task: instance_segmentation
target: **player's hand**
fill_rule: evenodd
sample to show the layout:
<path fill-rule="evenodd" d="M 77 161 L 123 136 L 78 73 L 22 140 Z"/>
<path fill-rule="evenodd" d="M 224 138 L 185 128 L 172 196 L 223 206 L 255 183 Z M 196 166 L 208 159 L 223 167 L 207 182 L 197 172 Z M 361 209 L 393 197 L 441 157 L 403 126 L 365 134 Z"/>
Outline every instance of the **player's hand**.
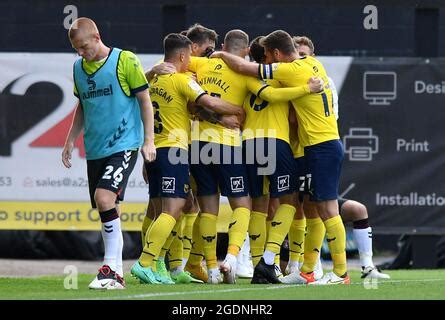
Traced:
<path fill-rule="evenodd" d="M 219 122 L 220 122 L 220 124 L 229 129 L 239 129 L 241 125 L 239 118 L 235 115 L 226 115 L 222 116 Z"/>
<path fill-rule="evenodd" d="M 171 63 L 167 62 L 163 62 L 163 63 L 157 65 L 152 68 L 152 72 L 153 72 L 158 75 L 162 75 L 176 73 L 176 67 Z"/>
<path fill-rule="evenodd" d="M 70 168 L 72 166 L 70 161 L 72 157 L 72 151 L 74 147 L 74 144 L 72 143 L 66 143 L 62 152 L 62 161 L 64 165 L 66 168 Z"/>
<path fill-rule="evenodd" d="M 147 171 L 145 165 L 143 165 L 142 168 L 142 175 L 144 180 L 147 185 L 148 183 L 148 176 Z"/>
<path fill-rule="evenodd" d="M 313 77 L 311 77 L 308 81 L 309 88 L 311 93 L 317 93 L 322 91 L 323 90 L 324 82 L 321 78 Z"/>
<path fill-rule="evenodd" d="M 208 57 L 211 58 L 221 58 L 223 55 L 224 54 L 223 51 L 215 51 Z"/>
<path fill-rule="evenodd" d="M 194 73 L 190 75 L 190 78 L 195 81 L 197 82 L 198 81 L 196 73 Z"/>
<path fill-rule="evenodd" d="M 156 148 L 153 141 L 147 140 L 145 140 L 141 150 L 142 155 L 145 161 L 151 162 L 155 160 L 156 158 Z"/>

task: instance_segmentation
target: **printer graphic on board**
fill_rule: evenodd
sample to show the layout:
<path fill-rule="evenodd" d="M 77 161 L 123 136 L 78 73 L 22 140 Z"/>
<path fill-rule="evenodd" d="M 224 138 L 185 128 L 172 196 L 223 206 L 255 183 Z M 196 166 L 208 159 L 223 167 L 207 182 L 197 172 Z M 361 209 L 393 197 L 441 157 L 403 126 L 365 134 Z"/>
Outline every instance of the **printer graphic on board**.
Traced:
<path fill-rule="evenodd" d="M 350 128 L 348 134 L 343 137 L 343 141 L 345 153 L 349 155 L 349 161 L 372 161 L 374 154 L 378 153 L 379 147 L 379 137 L 373 134 L 372 128 Z"/>

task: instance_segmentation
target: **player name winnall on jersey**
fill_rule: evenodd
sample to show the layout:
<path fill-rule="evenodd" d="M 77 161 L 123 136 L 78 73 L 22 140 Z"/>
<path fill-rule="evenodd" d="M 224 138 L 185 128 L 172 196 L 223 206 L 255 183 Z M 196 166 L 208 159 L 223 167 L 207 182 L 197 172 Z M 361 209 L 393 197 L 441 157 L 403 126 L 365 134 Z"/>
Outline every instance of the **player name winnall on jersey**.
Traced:
<path fill-rule="evenodd" d="M 227 93 L 227 90 L 231 87 L 226 82 L 216 77 L 205 77 L 199 81 L 200 86 L 204 85 L 211 84 L 215 85 L 219 87 L 226 93 Z"/>

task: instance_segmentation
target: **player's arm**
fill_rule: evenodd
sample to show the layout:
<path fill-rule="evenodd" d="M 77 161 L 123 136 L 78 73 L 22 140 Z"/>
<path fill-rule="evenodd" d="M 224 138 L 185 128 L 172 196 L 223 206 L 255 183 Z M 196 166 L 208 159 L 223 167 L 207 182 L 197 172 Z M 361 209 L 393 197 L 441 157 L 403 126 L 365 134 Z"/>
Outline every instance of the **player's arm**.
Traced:
<path fill-rule="evenodd" d="M 119 62 L 122 63 L 122 72 L 124 73 L 125 79 L 130 89 L 130 94 L 136 96 L 140 109 L 140 113 L 144 129 L 144 140 L 141 151 L 145 161 L 154 161 L 156 157 L 156 149 L 154 143 L 154 124 L 153 109 L 148 90 L 148 84 L 141 64 L 137 56 L 133 53 L 128 51 L 124 51 Z"/>
<path fill-rule="evenodd" d="M 189 102 L 187 106 L 190 113 L 195 116 L 199 118 L 200 120 L 204 120 L 209 122 L 215 124 L 219 122 L 221 118 L 221 115 L 198 104 L 194 102 Z"/>
<path fill-rule="evenodd" d="M 66 168 L 71 168 L 71 162 L 70 162 L 72 155 L 72 151 L 74 147 L 74 144 L 82 129 L 84 124 L 84 117 L 82 107 L 78 100 L 72 123 L 68 133 L 67 137 L 62 154 L 62 161 Z"/>
<path fill-rule="evenodd" d="M 198 104 L 211 110 L 219 114 L 224 115 L 232 115 L 241 116 L 244 112 L 243 108 L 239 106 L 234 105 L 223 100 L 219 98 L 214 97 L 207 94 L 203 94 L 195 100 Z"/>
<path fill-rule="evenodd" d="M 329 76 L 328 78 L 329 86 L 331 90 L 333 99 L 333 111 L 336 118 L 338 121 L 339 116 L 338 103 L 338 93 L 335 84 L 331 78 Z"/>
<path fill-rule="evenodd" d="M 186 80 L 176 84 L 181 87 L 182 92 L 188 97 L 189 101 L 193 101 L 200 106 L 198 106 L 191 104 L 188 105 L 190 112 L 197 115 L 202 119 L 209 121 L 209 122 L 218 121 L 218 115 L 214 115 L 214 113 L 221 115 L 234 115 L 241 118 L 244 117 L 244 110 L 239 106 L 234 105 L 223 100 L 209 95 L 201 88 L 197 82 L 192 79 L 188 78 Z"/>
<path fill-rule="evenodd" d="M 322 91 L 323 87 L 323 80 L 319 78 L 310 78 L 306 84 L 300 86 L 285 88 L 276 88 L 266 85 L 258 80 L 250 77 L 247 83 L 248 89 L 257 96 L 264 100 L 271 102 L 284 102 L 299 98 L 305 95 Z"/>
<path fill-rule="evenodd" d="M 149 70 L 145 73 L 145 76 L 148 82 L 149 82 L 153 79 L 155 75 L 160 75 L 171 74 L 176 72 L 176 67 L 172 64 L 167 62 L 163 62 L 154 66 Z"/>
<path fill-rule="evenodd" d="M 199 119 L 207 121 L 214 124 L 218 123 L 225 127 L 229 129 L 235 129 L 239 128 L 243 122 L 245 117 L 245 112 L 242 116 L 232 115 L 225 115 L 219 114 L 205 107 L 199 105 L 193 102 L 189 102 L 188 106 L 189 112 L 198 117 Z"/>
<path fill-rule="evenodd" d="M 143 124 L 144 130 L 144 140 L 143 145 L 141 149 L 141 153 L 146 161 L 154 161 L 156 157 L 156 149 L 154 143 L 154 122 L 153 109 L 151 101 L 148 90 L 143 90 L 136 93 L 137 98 L 139 103 L 141 116 Z"/>
<path fill-rule="evenodd" d="M 231 69 L 238 73 L 258 78 L 259 76 L 259 72 L 260 64 L 254 62 L 250 62 L 242 58 L 224 51 L 215 51 L 209 58 L 221 58 L 229 67 Z"/>

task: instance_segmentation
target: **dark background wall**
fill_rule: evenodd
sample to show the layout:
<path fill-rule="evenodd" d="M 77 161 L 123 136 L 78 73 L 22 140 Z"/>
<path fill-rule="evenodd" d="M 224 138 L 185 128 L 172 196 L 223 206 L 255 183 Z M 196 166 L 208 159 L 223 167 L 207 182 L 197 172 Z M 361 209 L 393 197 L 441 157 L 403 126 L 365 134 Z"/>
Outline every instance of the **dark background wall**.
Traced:
<path fill-rule="evenodd" d="M 376 1 L 364 0 L 348 1 L 344 0 L 334 1 L 321 0 L 279 1 L 250 0 L 244 1 L 227 0 L 218 2 L 198 0 L 191 1 L 171 0 L 120 0 L 60 1 L 0 0 L 0 51 L 59 52 L 68 52 L 72 50 L 69 45 L 63 23 L 66 16 L 63 12 L 65 6 L 71 4 L 77 7 L 79 16 L 87 16 L 93 18 L 97 23 L 105 43 L 142 53 L 162 53 L 162 37 L 167 33 L 183 30 L 196 21 L 216 30 L 222 38 L 229 29 L 238 28 L 245 30 L 252 37 L 266 34 L 276 29 L 284 29 L 294 35 L 309 35 L 318 46 L 317 51 L 319 55 L 386 56 L 445 56 L 445 1 Z M 378 30 L 364 30 L 363 21 L 366 16 L 363 12 L 364 7 L 369 4 L 375 5 L 378 10 Z"/>

